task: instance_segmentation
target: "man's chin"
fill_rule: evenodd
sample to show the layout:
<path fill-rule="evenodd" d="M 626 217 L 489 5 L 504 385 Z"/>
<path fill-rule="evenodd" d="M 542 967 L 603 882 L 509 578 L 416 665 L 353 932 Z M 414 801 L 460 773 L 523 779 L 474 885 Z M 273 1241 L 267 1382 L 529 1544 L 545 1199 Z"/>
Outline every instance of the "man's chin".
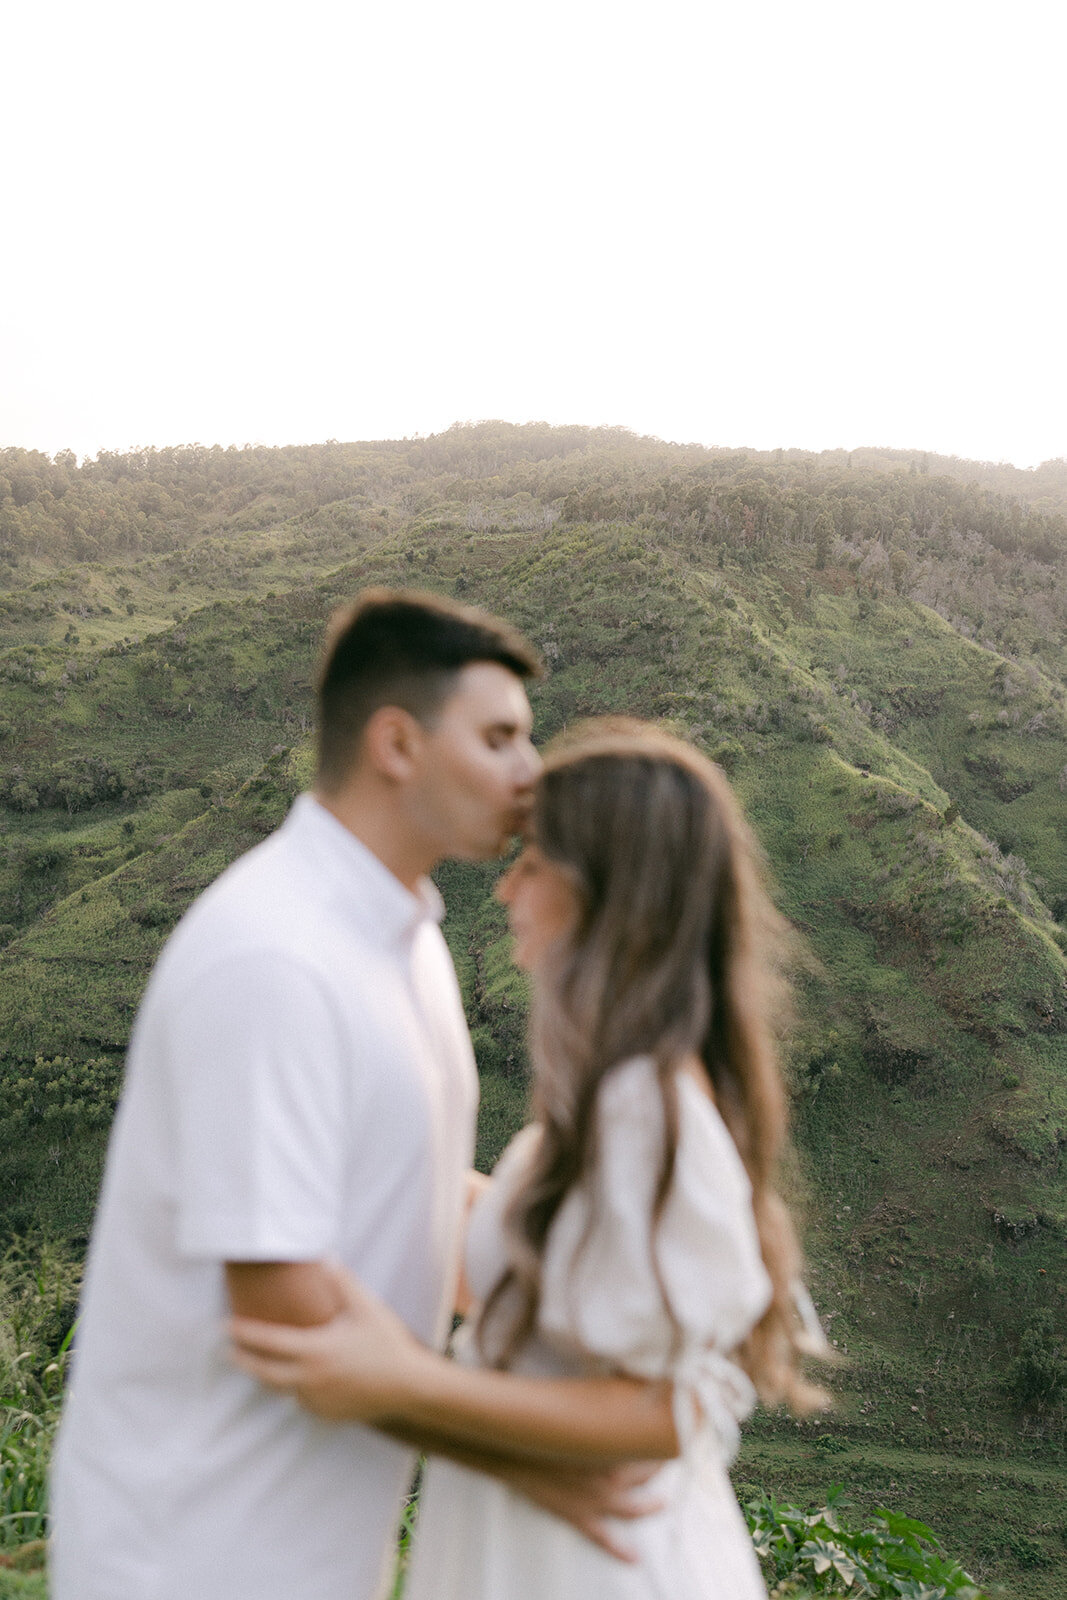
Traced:
<path fill-rule="evenodd" d="M 498 860 L 509 854 L 516 843 L 521 842 L 523 835 L 517 830 L 500 833 L 493 840 L 459 845 L 450 852 L 453 859 L 475 862 Z"/>

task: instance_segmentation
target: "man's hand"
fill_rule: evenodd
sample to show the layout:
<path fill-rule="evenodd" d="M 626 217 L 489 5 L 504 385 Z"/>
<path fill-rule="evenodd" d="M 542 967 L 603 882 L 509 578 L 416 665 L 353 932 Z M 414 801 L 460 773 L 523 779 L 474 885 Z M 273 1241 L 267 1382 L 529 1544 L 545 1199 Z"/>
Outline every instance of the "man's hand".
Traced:
<path fill-rule="evenodd" d="M 501 1464 L 493 1474 L 542 1509 L 566 1521 L 591 1542 L 621 1561 L 632 1563 L 640 1558 L 611 1525 L 615 1519 L 634 1520 L 662 1509 L 666 1501 L 652 1493 L 640 1493 L 662 1466 L 663 1462 L 633 1462 L 606 1469 L 586 1469 L 516 1463 Z"/>

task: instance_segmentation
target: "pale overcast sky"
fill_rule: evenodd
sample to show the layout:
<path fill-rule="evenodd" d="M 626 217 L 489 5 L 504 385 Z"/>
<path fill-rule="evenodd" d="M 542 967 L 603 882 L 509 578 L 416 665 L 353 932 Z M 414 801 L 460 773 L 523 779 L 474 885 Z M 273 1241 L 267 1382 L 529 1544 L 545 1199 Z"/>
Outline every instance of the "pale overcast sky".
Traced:
<path fill-rule="evenodd" d="M 0 254 L 0 443 L 86 453 L 150 443 L 347 440 L 429 433 L 471 418 L 621 424 L 669 439 L 761 447 L 904 446 L 1027 465 L 1067 453 L 1064 226 L 1066 9 L 1061 0 L 668 0 L 443 0 L 341 5 L 319 0 L 25 0 L 0 22 L 3 218 Z"/>

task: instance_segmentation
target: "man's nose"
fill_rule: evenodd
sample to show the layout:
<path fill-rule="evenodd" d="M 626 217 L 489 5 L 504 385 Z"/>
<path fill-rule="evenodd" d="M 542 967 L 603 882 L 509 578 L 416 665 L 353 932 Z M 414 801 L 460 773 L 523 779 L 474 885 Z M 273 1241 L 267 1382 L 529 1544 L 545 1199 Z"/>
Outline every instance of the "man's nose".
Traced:
<path fill-rule="evenodd" d="M 523 774 L 524 785 L 531 786 L 536 782 L 540 774 L 543 763 L 539 753 L 531 741 L 527 741 L 524 751 Z"/>

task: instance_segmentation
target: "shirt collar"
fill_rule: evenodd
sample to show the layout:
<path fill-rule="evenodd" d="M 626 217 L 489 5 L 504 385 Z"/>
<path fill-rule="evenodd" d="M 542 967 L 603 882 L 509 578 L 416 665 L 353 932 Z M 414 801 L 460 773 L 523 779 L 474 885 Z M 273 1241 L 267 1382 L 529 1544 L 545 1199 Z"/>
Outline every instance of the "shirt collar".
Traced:
<path fill-rule="evenodd" d="M 377 856 L 309 792 L 297 797 L 284 826 L 303 840 L 330 875 L 333 891 L 360 924 L 377 935 L 380 942 L 403 942 L 411 938 L 423 923 L 442 921 L 445 909 L 440 893 L 428 877 L 420 878 L 415 892 L 408 890 Z"/>

